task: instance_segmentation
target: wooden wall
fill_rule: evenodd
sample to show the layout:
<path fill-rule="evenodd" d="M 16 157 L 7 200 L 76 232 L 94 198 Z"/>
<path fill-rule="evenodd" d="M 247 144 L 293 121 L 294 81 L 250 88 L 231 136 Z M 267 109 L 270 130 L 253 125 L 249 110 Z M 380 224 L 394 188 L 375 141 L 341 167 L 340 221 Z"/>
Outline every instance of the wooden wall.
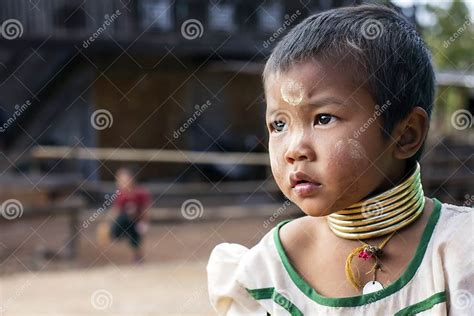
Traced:
<path fill-rule="evenodd" d="M 111 112 L 113 119 L 112 127 L 97 131 L 97 146 L 104 147 L 170 149 L 204 150 L 211 151 L 240 147 L 245 150 L 245 136 L 258 142 L 265 144 L 265 131 L 263 97 L 259 74 L 245 74 L 227 71 L 209 70 L 199 62 L 177 60 L 173 57 L 164 59 L 156 66 L 156 60 L 133 60 L 126 55 L 106 69 L 111 61 L 103 61 L 104 69 L 97 69 L 97 79 L 93 86 L 92 101 L 96 109 L 104 109 Z M 199 170 L 193 166 L 169 163 L 136 164 L 137 169 L 145 167 L 139 175 L 142 180 L 158 181 L 181 180 L 192 178 L 202 178 L 201 165 Z M 208 100 L 211 104 L 186 130 L 177 137 L 175 133 L 196 110 L 194 106 L 205 104 Z M 101 169 L 101 179 L 106 180 L 112 179 L 112 174 L 120 164 L 108 161 Z M 230 141 L 234 144 L 229 147 L 212 144 L 216 141 L 223 144 Z"/>

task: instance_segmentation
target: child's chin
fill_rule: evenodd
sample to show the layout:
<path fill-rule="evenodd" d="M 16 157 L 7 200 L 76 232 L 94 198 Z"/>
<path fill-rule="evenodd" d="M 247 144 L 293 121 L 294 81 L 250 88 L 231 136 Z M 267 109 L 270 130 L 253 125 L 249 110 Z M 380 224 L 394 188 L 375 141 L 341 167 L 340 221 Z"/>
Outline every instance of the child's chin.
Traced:
<path fill-rule="evenodd" d="M 306 215 L 313 217 L 324 217 L 330 214 L 331 213 L 322 213 L 320 212 L 317 211 L 313 212 L 306 212 L 305 211 Z"/>
<path fill-rule="evenodd" d="M 299 207 L 306 215 L 314 217 L 321 217 L 326 216 L 332 213 L 333 212 L 328 206 L 331 204 L 324 201 L 317 201 L 317 199 L 308 199 L 300 203 L 296 203 Z"/>

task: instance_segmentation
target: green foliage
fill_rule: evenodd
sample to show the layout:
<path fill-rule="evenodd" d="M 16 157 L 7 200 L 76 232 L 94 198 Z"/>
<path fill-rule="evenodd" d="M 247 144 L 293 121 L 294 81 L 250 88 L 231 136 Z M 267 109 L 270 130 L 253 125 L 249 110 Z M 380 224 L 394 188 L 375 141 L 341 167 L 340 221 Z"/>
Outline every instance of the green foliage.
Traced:
<path fill-rule="evenodd" d="M 474 30 L 472 17 L 464 1 L 452 0 L 447 10 L 438 6 L 427 5 L 426 10 L 435 16 L 435 20 L 433 25 L 425 28 L 422 32 L 426 42 L 433 54 L 433 59 L 435 67 L 439 70 L 455 70 L 468 71 L 474 60 Z"/>

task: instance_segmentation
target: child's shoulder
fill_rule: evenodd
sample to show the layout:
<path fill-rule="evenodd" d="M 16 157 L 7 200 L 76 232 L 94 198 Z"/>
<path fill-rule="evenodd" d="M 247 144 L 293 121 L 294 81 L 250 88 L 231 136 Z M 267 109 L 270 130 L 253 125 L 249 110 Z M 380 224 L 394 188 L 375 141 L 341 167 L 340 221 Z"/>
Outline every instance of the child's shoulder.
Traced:
<path fill-rule="evenodd" d="M 279 225 L 277 225 L 265 234 L 255 245 L 250 248 L 241 244 L 226 242 L 216 245 L 212 250 L 206 267 L 209 286 L 215 289 L 225 286 L 234 286 L 238 284 L 246 288 L 261 288 L 268 284 L 272 284 L 274 275 L 281 267 L 276 249 L 274 240 L 275 232 Z M 280 225 L 285 223 L 279 222 Z"/>
<path fill-rule="evenodd" d="M 289 221 L 282 226 L 279 230 L 279 238 L 283 246 L 287 251 L 291 250 L 304 249 L 315 238 L 314 233 L 318 230 L 316 226 L 321 224 L 322 219 L 317 218 L 308 216 L 304 216 Z"/>
<path fill-rule="evenodd" d="M 441 203 L 442 207 L 442 209 L 446 212 L 450 212 L 452 216 L 455 216 L 461 214 L 468 214 L 465 216 L 472 216 L 474 209 L 474 208 L 468 206 L 452 205 L 454 204 L 445 203 Z"/>
<path fill-rule="evenodd" d="M 454 227 L 452 226 L 459 225 L 462 227 L 468 227 L 472 228 L 474 212 L 474 210 L 472 207 L 455 205 L 447 203 L 441 203 L 441 207 L 440 214 L 441 224 L 446 224 L 455 229 L 459 228 L 461 227 Z"/>
<path fill-rule="evenodd" d="M 251 260 L 250 256 L 254 261 L 256 257 L 263 256 L 268 257 L 270 252 L 275 252 L 275 237 L 283 242 L 283 240 L 287 241 L 294 240 L 302 236 L 301 232 L 306 225 L 306 216 L 301 218 L 284 220 L 279 222 L 270 230 L 264 234 L 254 246 L 249 247 L 236 243 L 224 242 L 219 244 L 214 247 L 211 253 L 211 259 L 218 260 L 225 258 L 226 261 L 230 260 L 235 261 Z"/>
<path fill-rule="evenodd" d="M 228 242 L 224 242 L 216 245 L 213 249 L 210 256 L 210 261 L 219 261 L 223 260 L 228 262 L 232 261 L 235 263 L 242 263 L 242 261 L 249 261 L 251 256 L 254 259 L 259 256 L 268 256 L 268 253 L 272 251 L 274 247 L 274 241 L 275 229 L 276 231 L 280 225 L 286 224 L 286 221 L 282 221 L 277 225 L 267 232 L 260 238 L 256 244 L 251 247 L 248 247 L 241 244 Z"/>
<path fill-rule="evenodd" d="M 436 233 L 438 241 L 444 243 L 450 243 L 456 241 L 463 241 L 466 246 L 474 244 L 472 236 L 474 223 L 474 209 L 466 206 L 460 206 L 447 203 L 441 203 L 441 205 Z"/>
<path fill-rule="evenodd" d="M 472 261 L 467 258 L 471 258 L 474 251 L 474 240 L 473 236 L 474 218 L 474 209 L 469 207 L 442 203 L 439 214 L 439 219 L 436 226 L 433 248 L 433 259 L 441 262 L 446 277 L 446 281 L 452 293 L 457 293 L 456 291 L 463 291 L 467 290 L 472 291 L 472 286 L 474 279 L 474 273 L 472 267 Z"/>

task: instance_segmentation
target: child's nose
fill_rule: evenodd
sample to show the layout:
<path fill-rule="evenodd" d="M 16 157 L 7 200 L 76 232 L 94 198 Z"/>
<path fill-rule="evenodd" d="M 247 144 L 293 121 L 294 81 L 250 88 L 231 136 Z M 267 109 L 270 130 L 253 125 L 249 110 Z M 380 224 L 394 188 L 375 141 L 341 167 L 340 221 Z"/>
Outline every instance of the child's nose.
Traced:
<path fill-rule="evenodd" d="M 313 148 L 310 141 L 307 137 L 299 137 L 293 140 L 287 149 L 285 153 L 285 159 L 288 163 L 292 164 L 296 161 L 302 161 L 306 160 L 311 161 L 315 160 L 316 156 Z"/>

